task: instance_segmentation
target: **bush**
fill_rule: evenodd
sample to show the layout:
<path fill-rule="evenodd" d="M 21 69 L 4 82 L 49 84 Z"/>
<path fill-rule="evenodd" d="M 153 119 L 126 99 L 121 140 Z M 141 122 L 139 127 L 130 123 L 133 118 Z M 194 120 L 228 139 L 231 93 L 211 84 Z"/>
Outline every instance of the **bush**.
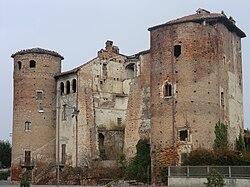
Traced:
<path fill-rule="evenodd" d="M 8 170 L 9 171 L 0 172 L 0 180 L 7 180 L 7 179 L 10 175 L 10 171 Z"/>
<path fill-rule="evenodd" d="M 208 150 L 204 149 L 197 149 L 199 150 L 195 150 L 191 152 L 185 160 L 184 163 L 184 165 L 214 165 L 214 164 L 216 161 L 216 157 L 213 151 Z"/>
<path fill-rule="evenodd" d="M 136 146 L 137 152 L 135 157 L 131 160 L 126 169 L 125 177 L 128 179 L 134 179 L 141 182 L 147 182 L 148 178 L 150 181 L 151 168 L 150 147 L 146 140 L 139 140 Z"/>
<path fill-rule="evenodd" d="M 185 160 L 183 165 L 250 165 L 250 153 L 244 153 L 242 154 L 238 152 L 225 150 L 218 151 L 214 151 L 203 149 L 199 149 L 191 152 Z"/>
<path fill-rule="evenodd" d="M 222 175 L 217 171 L 214 169 L 213 169 L 209 172 L 209 177 L 208 175 L 207 180 L 208 182 L 203 184 L 207 185 L 205 186 L 208 187 L 221 187 L 225 186 L 225 184 L 224 180 L 223 175 Z"/>
<path fill-rule="evenodd" d="M 219 121 L 220 122 L 216 123 L 214 132 L 216 137 L 214 141 L 214 150 L 228 150 L 228 133 L 227 126 L 223 124 L 223 123 Z"/>

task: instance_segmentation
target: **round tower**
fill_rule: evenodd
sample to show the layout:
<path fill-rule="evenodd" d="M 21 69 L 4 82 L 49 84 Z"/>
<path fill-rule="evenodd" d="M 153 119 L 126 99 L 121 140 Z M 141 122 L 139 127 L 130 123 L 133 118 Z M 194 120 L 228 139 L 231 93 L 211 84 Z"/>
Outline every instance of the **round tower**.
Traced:
<path fill-rule="evenodd" d="M 203 148 L 212 149 L 215 137 L 215 123 L 222 122 L 228 126 L 228 133 L 229 147 L 234 148 L 234 143 L 236 138 L 243 129 L 242 73 L 241 51 L 240 40 L 245 36 L 244 32 L 239 29 L 232 20 L 227 18 L 224 14 L 211 13 L 203 9 L 199 9 L 196 14 L 184 17 L 150 28 L 151 36 L 151 46 L 150 48 L 151 58 L 151 137 L 153 184 L 160 180 L 160 168 L 165 166 L 181 164 L 192 149 Z"/>
<path fill-rule="evenodd" d="M 55 52 L 38 48 L 23 50 L 16 53 L 11 56 L 14 60 L 14 90 L 13 113 L 12 154 L 12 181 L 19 181 L 23 170 L 32 170 L 34 167 L 33 177 L 38 176 L 40 171 L 55 161 L 56 131 L 56 83 L 54 76 L 61 72 L 61 61 L 64 58 L 59 54 Z"/>

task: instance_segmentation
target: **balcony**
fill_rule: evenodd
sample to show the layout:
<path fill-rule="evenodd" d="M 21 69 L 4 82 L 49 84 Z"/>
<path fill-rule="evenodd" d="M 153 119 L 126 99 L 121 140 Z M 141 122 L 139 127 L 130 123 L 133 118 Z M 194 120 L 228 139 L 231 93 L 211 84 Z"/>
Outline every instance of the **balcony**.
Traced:
<path fill-rule="evenodd" d="M 27 160 L 23 159 L 20 159 L 20 164 L 21 168 L 26 168 L 28 170 L 32 170 L 34 167 L 34 159 Z"/>

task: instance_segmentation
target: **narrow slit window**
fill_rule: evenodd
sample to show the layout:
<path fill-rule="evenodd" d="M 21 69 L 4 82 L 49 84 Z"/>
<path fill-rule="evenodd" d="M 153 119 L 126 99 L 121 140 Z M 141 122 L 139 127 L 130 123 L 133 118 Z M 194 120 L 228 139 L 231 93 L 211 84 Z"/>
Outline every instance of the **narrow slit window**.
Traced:
<path fill-rule="evenodd" d="M 60 84 L 60 89 L 61 95 L 62 95 L 66 94 L 64 92 L 64 83 L 62 81 Z"/>
<path fill-rule="evenodd" d="M 21 61 L 19 61 L 17 62 L 18 66 L 19 71 L 20 70 L 22 66 L 22 65 Z"/>
<path fill-rule="evenodd" d="M 62 164 L 65 164 L 66 162 L 66 144 L 62 144 Z"/>
<path fill-rule="evenodd" d="M 30 63 L 30 68 L 35 68 L 36 66 L 36 62 L 33 60 L 31 60 Z"/>
<path fill-rule="evenodd" d="M 62 118 L 62 120 L 66 120 L 66 105 L 63 105 Z"/>
<path fill-rule="evenodd" d="M 66 83 L 66 94 L 70 94 L 70 82 L 68 80 Z"/>
<path fill-rule="evenodd" d="M 76 79 L 73 79 L 72 83 L 72 87 L 73 93 L 76 93 L 77 83 L 76 84 Z"/>
<path fill-rule="evenodd" d="M 181 54 L 181 45 L 175 45 L 174 48 L 174 55 L 175 57 L 179 57 Z"/>
<path fill-rule="evenodd" d="M 223 109 L 224 107 L 224 92 L 221 92 L 221 105 Z"/>

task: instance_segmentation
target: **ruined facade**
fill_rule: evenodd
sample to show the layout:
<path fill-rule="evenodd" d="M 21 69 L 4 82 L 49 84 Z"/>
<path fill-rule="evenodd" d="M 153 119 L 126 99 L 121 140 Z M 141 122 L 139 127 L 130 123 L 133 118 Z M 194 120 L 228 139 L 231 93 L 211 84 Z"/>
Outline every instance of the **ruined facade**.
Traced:
<path fill-rule="evenodd" d="M 104 49 L 98 51 L 96 58 L 72 70 L 61 73 L 61 61 L 63 57 L 58 53 L 38 48 L 20 51 L 12 55 L 14 59 L 14 91 L 12 180 L 18 180 L 22 171 L 21 167 L 33 169 L 33 181 L 39 180 L 43 172 L 53 167 L 58 159 L 61 165 L 70 165 L 76 167 L 93 167 L 97 162 L 99 166 L 106 167 L 115 166 L 120 154 L 124 153 L 127 158 L 134 157 L 136 150 L 136 145 L 139 139 L 148 139 L 151 146 L 152 172 L 153 183 L 159 183 L 161 167 L 180 164 L 190 151 L 200 147 L 212 149 L 214 137 L 214 126 L 219 121 L 224 122 L 228 127 L 229 142 L 232 149 L 236 138 L 243 130 L 242 62 L 241 57 L 241 38 L 246 36 L 235 24 L 234 19 L 225 17 L 224 13 L 217 14 L 200 9 L 195 14 L 149 28 L 150 34 L 150 50 L 143 51 L 131 56 L 121 54 L 118 47 L 113 45 L 113 41 L 107 41 Z"/>

